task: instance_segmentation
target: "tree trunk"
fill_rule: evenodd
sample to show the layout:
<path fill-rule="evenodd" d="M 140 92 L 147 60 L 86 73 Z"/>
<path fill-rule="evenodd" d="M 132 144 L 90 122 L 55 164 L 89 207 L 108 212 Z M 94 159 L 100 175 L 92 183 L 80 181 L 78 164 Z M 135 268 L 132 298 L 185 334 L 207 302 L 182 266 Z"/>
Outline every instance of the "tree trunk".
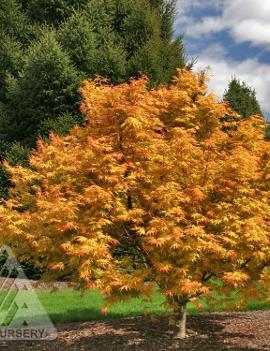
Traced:
<path fill-rule="evenodd" d="M 176 336 L 177 339 L 182 339 L 186 338 L 186 324 L 187 314 L 186 310 L 187 302 L 183 302 L 183 303 L 179 305 L 178 315 L 177 328 L 178 328 Z"/>

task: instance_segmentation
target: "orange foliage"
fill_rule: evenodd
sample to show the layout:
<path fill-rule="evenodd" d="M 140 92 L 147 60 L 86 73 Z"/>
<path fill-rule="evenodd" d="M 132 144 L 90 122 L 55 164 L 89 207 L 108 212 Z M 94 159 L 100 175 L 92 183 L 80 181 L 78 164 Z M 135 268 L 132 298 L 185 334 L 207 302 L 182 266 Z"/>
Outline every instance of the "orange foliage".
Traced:
<path fill-rule="evenodd" d="M 142 294 L 150 295 L 155 283 L 170 302 L 184 298 L 191 299 L 212 289 L 224 289 L 224 285 L 233 288 L 237 286 L 245 295 L 254 290 L 254 282 L 261 281 L 270 289 L 269 217 L 270 213 L 269 194 L 270 144 L 264 140 L 265 123 L 258 115 L 236 123 L 238 128 L 225 129 L 221 121 L 222 116 L 233 114 L 224 103 L 218 103 L 214 95 L 207 93 L 206 77 L 185 71 L 179 71 L 171 86 L 148 90 L 146 77 L 113 87 L 102 80 L 87 81 L 82 89 L 84 101 L 81 107 L 87 122 L 86 127 L 75 127 L 67 137 L 52 135 L 49 145 L 40 141 L 30 157 L 30 168 L 5 166 L 12 176 L 14 187 L 11 191 L 11 198 L 0 206 L 0 235 L 2 244 L 12 243 L 19 255 L 29 258 L 39 265 L 50 269 L 49 275 L 53 280 L 65 275 L 86 287 L 99 286 L 110 302 Z M 210 277 L 217 277 L 225 285 L 216 284 Z"/>

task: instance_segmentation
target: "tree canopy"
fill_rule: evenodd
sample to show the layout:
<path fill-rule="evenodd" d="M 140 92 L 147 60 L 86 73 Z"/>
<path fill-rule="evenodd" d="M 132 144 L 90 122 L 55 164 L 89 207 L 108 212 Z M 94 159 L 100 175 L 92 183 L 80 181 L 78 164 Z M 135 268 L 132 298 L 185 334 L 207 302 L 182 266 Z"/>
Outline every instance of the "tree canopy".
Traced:
<path fill-rule="evenodd" d="M 6 126 L 8 141 L 21 141 L 27 145 L 34 145 L 42 122 L 53 117 L 56 119 L 62 114 L 77 114 L 77 104 L 80 98 L 77 89 L 80 79 L 80 75 L 73 66 L 68 54 L 63 51 L 57 41 L 53 33 L 50 33 L 45 35 L 32 47 L 25 64 L 23 72 L 18 79 L 10 77 L 7 86 L 7 100 L 9 104 L 8 113 L 6 117 L 7 121 L 7 126 Z"/>
<path fill-rule="evenodd" d="M 49 144 L 39 140 L 37 150 L 32 152 L 29 161 L 30 167 L 5 165 L 12 178 L 13 187 L 10 191 L 10 199 L 2 203 L 0 210 L 0 244 L 12 243 L 18 257 L 32 260 L 36 267 L 48 268 L 47 277 L 53 280 L 65 276 L 84 288 L 99 287 L 109 303 L 140 295 L 150 296 L 157 285 L 169 305 L 179 316 L 179 337 L 185 337 L 185 306 L 188 301 L 195 301 L 202 294 L 211 299 L 211 291 L 224 295 L 237 287 L 243 305 L 247 296 L 259 295 L 262 291 L 256 287 L 259 281 L 268 292 L 270 288 L 269 180 L 270 152 L 269 143 L 264 140 L 265 123 L 262 117 L 254 116 L 240 121 L 237 130 L 223 131 L 222 116 L 234 113 L 223 103 L 218 103 L 214 95 L 207 92 L 206 78 L 202 73 L 198 76 L 183 70 L 178 73 L 171 85 L 149 90 L 147 77 L 114 86 L 100 78 L 85 83 L 81 90 L 84 100 L 81 106 L 87 125 L 74 127 L 68 136 L 61 137 L 52 133 Z"/>
<path fill-rule="evenodd" d="M 263 115 L 261 108 L 257 99 L 255 90 L 246 85 L 246 83 L 234 78 L 229 84 L 228 89 L 225 93 L 224 98 L 228 102 L 232 109 L 238 113 L 242 118 L 246 118 L 252 115 L 257 115 L 255 114 Z"/>
<path fill-rule="evenodd" d="M 101 76 L 105 77 L 115 84 L 126 81 L 132 76 L 147 74 L 150 78 L 149 86 L 169 83 L 177 67 L 185 67 L 186 61 L 182 38 L 173 38 L 173 27 L 175 3 L 171 1 L 119 0 L 23 0 L 2 0 L 0 7 L 0 144 L 6 146 L 6 152 L 13 143 L 19 142 L 24 147 L 34 147 L 38 136 L 47 137 L 49 128 L 62 134 L 76 124 L 83 122 L 78 108 L 81 98 L 78 91 L 82 80 Z"/>

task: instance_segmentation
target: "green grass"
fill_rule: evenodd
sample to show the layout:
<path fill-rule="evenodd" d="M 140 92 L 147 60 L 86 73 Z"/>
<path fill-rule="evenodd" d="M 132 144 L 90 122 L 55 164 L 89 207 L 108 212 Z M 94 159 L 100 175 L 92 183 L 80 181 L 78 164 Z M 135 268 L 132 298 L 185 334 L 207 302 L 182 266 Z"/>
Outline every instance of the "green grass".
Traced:
<path fill-rule="evenodd" d="M 109 313 L 105 316 L 99 311 L 105 304 L 103 299 L 97 290 L 93 290 L 86 292 L 83 294 L 77 291 L 67 290 L 62 290 L 53 293 L 45 291 L 41 291 L 37 292 L 39 299 L 45 308 L 51 319 L 55 323 L 65 323 L 118 318 L 138 316 L 146 314 L 157 315 L 164 315 L 166 312 L 163 304 L 164 300 L 163 296 L 156 291 L 151 301 L 142 298 L 134 299 L 129 301 L 118 303 L 112 306 Z M 226 304 L 222 303 L 222 299 L 215 308 L 207 306 L 206 302 L 202 299 L 203 308 L 199 310 L 191 303 L 188 306 L 188 312 L 192 314 L 197 313 L 206 312 L 221 311 L 226 310 Z M 270 303 L 263 302 L 259 302 L 255 300 L 250 300 L 247 304 L 247 310 L 255 310 L 270 309 Z M 26 299 L 31 300 L 31 292 L 23 292 Z M 4 292 L 0 292 L 0 305 L 6 295 Z M 235 301 L 237 301 L 237 296 L 235 296 Z M 10 295 L 8 299 L 12 298 Z"/>
<path fill-rule="evenodd" d="M 226 302 L 223 301 L 222 297 L 216 297 L 215 301 L 219 302 L 216 305 L 212 306 L 206 303 L 205 299 L 203 297 L 200 301 L 203 307 L 202 308 L 198 310 L 194 304 L 190 303 L 188 307 L 189 314 L 193 314 L 207 312 L 211 313 L 212 312 L 219 312 L 228 311 L 228 307 L 226 303 Z M 249 299 L 246 304 L 245 309 L 244 307 L 243 311 L 267 310 L 270 310 L 270 302 L 264 301 L 259 301 L 255 299 Z M 239 300 L 236 294 L 235 294 L 232 300 L 235 305 Z"/>
<path fill-rule="evenodd" d="M 165 309 L 162 304 L 164 301 L 164 297 L 156 292 L 152 300 L 151 301 L 141 298 L 134 299 L 129 301 L 116 303 L 111 307 L 109 312 L 106 316 L 100 312 L 101 308 L 105 306 L 104 300 L 96 289 L 86 292 L 82 295 L 79 291 L 63 290 L 54 293 L 44 292 L 38 292 L 38 296 L 43 305 L 54 323 L 63 323 L 84 321 L 108 319 L 139 316 L 147 313 L 160 315 L 165 313 Z"/>

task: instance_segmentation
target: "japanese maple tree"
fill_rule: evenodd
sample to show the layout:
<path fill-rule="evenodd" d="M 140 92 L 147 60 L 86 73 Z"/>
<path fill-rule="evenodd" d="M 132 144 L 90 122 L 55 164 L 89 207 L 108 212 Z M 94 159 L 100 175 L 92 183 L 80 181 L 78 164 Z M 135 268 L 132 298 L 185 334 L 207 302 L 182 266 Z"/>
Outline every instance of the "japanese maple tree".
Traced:
<path fill-rule="evenodd" d="M 257 284 L 265 287 L 264 293 L 270 289 L 269 173 L 270 165 L 270 145 L 264 140 L 265 122 L 259 115 L 237 122 L 234 128 L 223 127 L 222 116 L 234 114 L 224 103 L 218 103 L 216 97 L 207 91 L 206 76 L 180 70 L 172 84 L 149 90 L 146 77 L 113 87 L 101 78 L 86 82 L 81 90 L 84 98 L 81 108 L 87 122 L 87 126 L 74 128 L 68 136 L 62 137 L 52 134 L 48 144 L 39 141 L 29 160 L 30 168 L 6 166 L 14 184 L 9 200 L 3 201 L 0 210 L 0 237 L 3 244 L 12 244 L 19 257 L 30 259 L 39 267 L 48 269 L 46 275 L 53 280 L 65 277 L 80 284 L 82 288 L 99 287 L 109 303 L 140 295 L 150 296 L 156 287 L 165 295 L 168 306 L 178 317 L 178 337 L 183 338 L 186 334 L 186 306 L 189 301 L 196 301 L 202 295 L 210 297 L 213 290 L 223 295 L 237 288 L 241 304 L 249 296 L 262 293 Z"/>

